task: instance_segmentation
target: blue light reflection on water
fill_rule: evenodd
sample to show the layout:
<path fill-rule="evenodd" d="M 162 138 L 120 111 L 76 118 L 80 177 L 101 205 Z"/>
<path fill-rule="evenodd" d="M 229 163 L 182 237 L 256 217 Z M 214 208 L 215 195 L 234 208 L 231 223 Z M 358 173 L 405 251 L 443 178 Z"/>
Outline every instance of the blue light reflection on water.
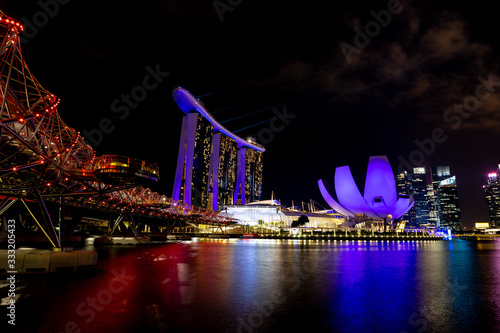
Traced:
<path fill-rule="evenodd" d="M 500 242 L 440 241 L 404 241 L 400 242 L 368 241 L 318 241 L 249 239 L 239 240 L 195 239 L 189 242 L 151 246 L 100 248 L 99 268 L 95 273 L 84 275 L 67 275 L 21 278 L 19 282 L 21 297 L 18 304 L 17 317 L 27 331 L 62 332 L 69 321 L 74 321 L 83 332 L 262 332 L 286 332 L 302 330 L 326 332 L 500 332 Z M 81 303 L 107 289 L 114 272 L 123 272 L 134 277 L 121 292 L 112 295 L 112 299 L 90 318 L 89 314 L 82 316 L 75 311 Z"/>
<path fill-rule="evenodd" d="M 416 251 L 410 249 L 416 245 L 412 243 L 405 244 L 378 242 L 367 242 L 362 244 L 357 243 L 341 248 L 338 254 L 341 270 L 331 282 L 334 286 L 329 293 L 329 306 L 331 313 L 331 325 L 343 331 L 355 330 L 360 331 L 373 331 L 388 332 L 395 327 L 400 327 L 404 325 L 407 314 L 415 300 L 415 295 L 411 293 L 414 275 L 412 271 L 414 266 Z M 405 295 L 404 304 L 398 301 Z"/>

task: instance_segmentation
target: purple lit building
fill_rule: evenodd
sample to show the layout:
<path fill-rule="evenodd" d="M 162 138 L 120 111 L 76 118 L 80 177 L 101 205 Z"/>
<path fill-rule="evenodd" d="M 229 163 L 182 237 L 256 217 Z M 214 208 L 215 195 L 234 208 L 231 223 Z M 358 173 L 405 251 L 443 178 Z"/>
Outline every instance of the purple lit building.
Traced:
<path fill-rule="evenodd" d="M 181 110 L 187 114 L 183 118 L 178 157 L 172 197 L 176 201 L 182 201 L 188 206 L 192 205 L 215 210 L 219 210 L 225 205 L 250 203 L 261 199 L 263 158 L 264 147 L 258 144 L 251 137 L 245 140 L 237 136 L 218 123 L 205 108 L 202 102 L 198 100 L 189 92 L 183 88 L 178 87 L 173 90 L 173 98 Z"/>
<path fill-rule="evenodd" d="M 394 175 L 389 162 L 386 156 L 371 156 L 369 160 L 365 183 L 364 193 L 361 194 L 348 166 L 337 167 L 335 171 L 335 192 L 338 199 L 334 199 L 323 180 L 318 181 L 320 191 L 326 202 L 336 211 L 344 215 L 352 217 L 359 214 L 363 214 L 369 218 L 376 220 L 397 219 L 408 211 L 414 203 L 413 198 L 409 195 L 398 195 Z"/>

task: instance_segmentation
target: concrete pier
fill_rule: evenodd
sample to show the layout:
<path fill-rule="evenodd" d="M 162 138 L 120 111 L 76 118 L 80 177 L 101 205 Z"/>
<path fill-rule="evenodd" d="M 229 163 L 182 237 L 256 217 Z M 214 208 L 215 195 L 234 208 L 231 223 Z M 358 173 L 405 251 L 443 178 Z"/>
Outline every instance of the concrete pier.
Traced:
<path fill-rule="evenodd" d="M 9 255 L 8 250 L 0 250 L 0 274 L 7 274 L 8 272 L 25 273 L 46 273 L 90 270 L 95 268 L 97 264 L 97 252 L 93 251 L 62 251 L 59 249 L 50 250 L 22 249 L 15 250 L 15 262 L 14 266 L 10 266 L 13 262 L 8 260 L 13 260 Z"/>

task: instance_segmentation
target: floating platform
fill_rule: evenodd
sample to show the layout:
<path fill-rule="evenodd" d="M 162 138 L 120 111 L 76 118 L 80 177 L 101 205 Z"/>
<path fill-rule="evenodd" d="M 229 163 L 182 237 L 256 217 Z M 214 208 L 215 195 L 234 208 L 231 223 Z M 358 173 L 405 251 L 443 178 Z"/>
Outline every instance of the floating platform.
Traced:
<path fill-rule="evenodd" d="M 208 238 L 220 238 L 224 239 L 231 238 L 230 235 L 226 234 L 210 234 L 209 233 Z"/>
<path fill-rule="evenodd" d="M 166 240 L 192 240 L 192 237 L 188 235 L 175 235 L 171 234 L 166 236 Z"/>
<path fill-rule="evenodd" d="M 9 266 L 14 263 L 10 261 L 12 257 L 9 258 L 8 250 L 0 250 L 0 274 L 14 274 L 8 272 L 15 272 L 16 274 L 27 273 L 42 273 L 65 272 L 93 270 L 97 264 L 97 252 L 93 251 L 53 250 L 23 249 L 17 249 L 15 252 L 15 266 Z"/>
<path fill-rule="evenodd" d="M 261 237 L 257 234 L 244 234 L 239 237 L 243 239 L 250 239 L 257 238 Z"/>
<path fill-rule="evenodd" d="M 104 236 L 102 237 L 96 237 L 94 240 L 94 245 L 138 245 L 149 244 L 150 242 L 150 238 L 148 237 L 135 237 L 131 236 L 127 237 L 119 237 L 115 236 L 111 237 Z"/>

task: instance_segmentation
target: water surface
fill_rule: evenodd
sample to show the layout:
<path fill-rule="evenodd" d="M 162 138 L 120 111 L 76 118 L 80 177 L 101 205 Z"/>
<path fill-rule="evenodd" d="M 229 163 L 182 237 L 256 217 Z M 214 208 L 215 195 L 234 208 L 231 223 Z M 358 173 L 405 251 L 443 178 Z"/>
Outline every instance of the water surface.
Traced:
<path fill-rule="evenodd" d="M 294 332 L 301 331 L 334 332 L 500 332 L 500 241 L 477 242 L 460 240 L 448 241 L 303 241 L 297 240 L 231 239 L 223 240 L 196 238 L 192 241 L 148 246 L 120 246 L 100 248 L 98 270 L 83 274 L 65 273 L 54 275 L 18 276 L 17 286 L 20 297 L 16 305 L 16 331 L 35 332 Z M 2 287 L 2 298 L 7 290 Z"/>

